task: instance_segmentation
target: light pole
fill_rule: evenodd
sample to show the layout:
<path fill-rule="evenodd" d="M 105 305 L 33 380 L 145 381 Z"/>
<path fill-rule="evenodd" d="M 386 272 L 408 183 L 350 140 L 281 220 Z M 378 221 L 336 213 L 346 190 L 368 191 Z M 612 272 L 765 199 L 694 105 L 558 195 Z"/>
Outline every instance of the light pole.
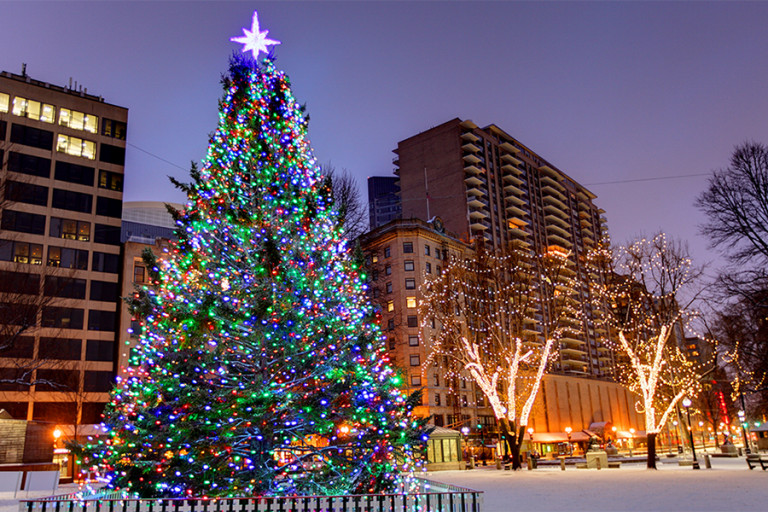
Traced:
<path fill-rule="evenodd" d="M 697 459 L 695 449 L 692 428 L 690 417 L 690 407 L 692 404 L 691 400 L 687 398 L 683 398 L 682 404 L 686 411 L 687 417 L 688 428 L 692 451 L 693 457 L 693 463 L 692 468 L 695 470 L 700 469 Z"/>
<path fill-rule="evenodd" d="M 566 434 L 567 434 L 569 451 L 569 455 L 572 455 L 573 453 L 571 441 L 571 438 L 572 428 L 569 426 L 565 428 Z"/>
<path fill-rule="evenodd" d="M 706 446 L 704 428 L 704 423 L 703 421 L 699 421 L 698 426 L 699 424 L 702 441 L 702 450 L 706 450 Z"/>
<path fill-rule="evenodd" d="M 743 392 L 740 394 L 742 406 L 742 410 L 739 410 L 737 414 L 740 422 L 743 436 L 745 453 L 748 455 L 751 453 L 746 427 L 746 417 Z"/>
<path fill-rule="evenodd" d="M 630 442 L 629 453 L 630 457 L 632 457 L 632 453 L 634 441 L 634 436 L 635 432 L 636 432 L 634 428 L 630 428 L 629 430 L 630 434 Z"/>

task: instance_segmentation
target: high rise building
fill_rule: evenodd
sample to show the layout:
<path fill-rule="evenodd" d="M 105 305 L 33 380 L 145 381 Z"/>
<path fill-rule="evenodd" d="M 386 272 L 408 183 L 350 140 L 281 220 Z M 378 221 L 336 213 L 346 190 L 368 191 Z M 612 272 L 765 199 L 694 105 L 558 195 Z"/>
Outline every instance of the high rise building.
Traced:
<path fill-rule="evenodd" d="M 43 420 L 66 424 L 97 423 L 114 379 L 118 320 L 121 216 L 128 109 L 105 102 L 103 98 L 71 87 L 63 87 L 3 71 L 0 75 L 0 155 L 2 190 L 0 201 L 0 408 L 6 409 L 14 418 Z"/>
<path fill-rule="evenodd" d="M 399 195 L 398 177 L 373 176 L 367 179 L 369 211 L 370 229 L 383 225 L 394 219 L 400 218 L 401 212 L 401 205 Z"/>
<path fill-rule="evenodd" d="M 485 245 L 498 249 L 511 244 L 537 252 L 556 251 L 570 255 L 580 298 L 580 315 L 571 319 L 571 324 L 560 340 L 559 358 L 554 370 L 566 374 L 597 377 L 610 376 L 613 370 L 613 354 L 603 343 L 607 332 L 595 324 L 589 286 L 590 274 L 596 277 L 585 256 L 597 245 L 605 229 L 604 212 L 594 204 L 595 195 L 528 147 L 495 125 L 480 128 L 471 121 L 456 118 L 399 142 L 396 151 L 395 172 L 399 177 L 402 217 L 426 219 L 439 217 L 447 230 L 469 245 L 481 239 Z"/>

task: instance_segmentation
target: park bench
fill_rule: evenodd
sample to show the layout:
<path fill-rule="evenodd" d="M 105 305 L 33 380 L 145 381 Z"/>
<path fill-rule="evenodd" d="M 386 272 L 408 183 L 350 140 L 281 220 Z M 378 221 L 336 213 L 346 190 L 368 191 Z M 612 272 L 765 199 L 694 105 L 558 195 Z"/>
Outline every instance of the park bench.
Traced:
<path fill-rule="evenodd" d="M 768 469 L 768 456 L 764 456 L 759 454 L 749 454 L 745 457 L 750 470 L 759 465 L 764 470 Z"/>

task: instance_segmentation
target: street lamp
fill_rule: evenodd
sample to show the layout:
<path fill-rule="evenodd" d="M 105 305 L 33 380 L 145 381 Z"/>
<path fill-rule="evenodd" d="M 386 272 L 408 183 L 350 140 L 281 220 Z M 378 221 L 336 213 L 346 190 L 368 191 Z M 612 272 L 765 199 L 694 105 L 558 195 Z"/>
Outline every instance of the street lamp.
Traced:
<path fill-rule="evenodd" d="M 687 417 L 689 436 L 691 444 L 692 451 L 693 457 L 693 463 L 692 468 L 695 470 L 700 468 L 697 460 L 694 443 L 691 423 L 690 416 L 690 406 L 693 404 L 689 398 L 683 398 L 682 404 L 686 411 Z"/>
<path fill-rule="evenodd" d="M 702 450 L 705 450 L 706 448 L 705 436 L 704 429 L 704 422 L 700 420 L 698 424 L 699 426 L 702 439 Z"/>
<path fill-rule="evenodd" d="M 629 453 L 630 457 L 632 457 L 632 453 L 634 441 L 634 435 L 636 431 L 633 427 L 629 429 L 630 435 L 630 442 Z"/>
<path fill-rule="evenodd" d="M 746 427 L 747 423 L 746 422 L 746 417 L 744 408 L 737 413 L 741 427 L 744 444 L 745 453 L 750 454 L 751 452 L 748 439 Z M 741 395 L 742 407 L 744 407 L 744 403 L 743 392 Z"/>
<path fill-rule="evenodd" d="M 566 435 L 567 433 L 569 451 L 569 455 L 572 455 L 573 453 L 571 441 L 571 438 L 572 428 L 569 426 L 565 428 Z"/>

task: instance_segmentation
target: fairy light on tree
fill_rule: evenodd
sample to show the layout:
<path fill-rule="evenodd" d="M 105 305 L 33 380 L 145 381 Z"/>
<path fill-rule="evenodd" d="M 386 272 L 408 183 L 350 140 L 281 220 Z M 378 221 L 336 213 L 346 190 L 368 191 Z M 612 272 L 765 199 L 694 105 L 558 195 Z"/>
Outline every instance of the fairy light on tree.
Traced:
<path fill-rule="evenodd" d="M 372 307 L 365 297 L 364 276 L 339 235 L 339 223 L 306 137 L 307 122 L 284 73 L 275 68 L 273 56 L 257 61 L 259 53 L 277 41 L 267 39 L 254 13 L 252 30 L 239 39 L 254 56 L 232 57 L 220 103 L 219 122 L 200 170 L 193 168 L 191 184 L 177 184 L 189 195 L 186 209 L 175 213 L 178 237 L 160 263 L 147 254 L 152 281 L 133 301 L 133 313 L 144 320 L 139 346 L 104 415 L 110 439 L 94 451 L 111 476 L 110 485 L 143 496 L 223 496 L 368 493 L 391 489 L 410 473 L 418 445 L 423 442 L 422 421 L 410 417 L 416 399 L 401 395 L 397 378 L 388 362 Z"/>
<path fill-rule="evenodd" d="M 520 451 L 526 429 L 543 377 L 547 373 L 562 337 L 571 334 L 569 324 L 581 316 L 570 254 L 554 245 L 544 254 L 536 255 L 524 248 L 514 246 L 502 252 L 492 254 L 481 244 L 473 257 L 466 259 L 453 257 L 442 272 L 426 282 L 424 286 L 422 337 L 431 346 L 429 359 L 440 364 L 447 358 L 448 366 L 440 370 L 449 378 L 472 380 L 486 397 L 497 421 L 502 438 L 511 454 L 513 469 L 521 468 Z M 434 318 L 436 329 L 430 329 Z"/>
<path fill-rule="evenodd" d="M 593 264 L 603 272 L 590 284 L 600 320 L 612 334 L 612 344 L 619 355 L 618 376 L 631 390 L 639 395 L 637 410 L 644 414 L 648 445 L 647 468 L 656 469 L 656 436 L 665 426 L 683 397 L 696 397 L 701 388 L 700 366 L 685 357 L 678 344 L 682 340 L 685 327 L 698 314 L 692 308 L 696 295 L 694 288 L 696 279 L 701 276 L 701 269 L 694 267 L 687 253 L 687 249 L 681 242 L 669 242 L 662 232 L 649 239 L 642 239 L 612 252 L 604 247 L 590 255 Z"/>

